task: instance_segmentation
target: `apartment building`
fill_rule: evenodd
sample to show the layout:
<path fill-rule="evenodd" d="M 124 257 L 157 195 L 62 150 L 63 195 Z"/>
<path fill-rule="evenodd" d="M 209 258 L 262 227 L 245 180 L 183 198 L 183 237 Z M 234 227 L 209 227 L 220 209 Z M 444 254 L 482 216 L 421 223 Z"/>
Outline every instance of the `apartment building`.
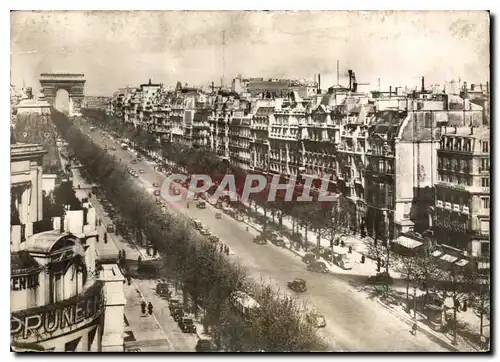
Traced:
<path fill-rule="evenodd" d="M 490 188 L 490 129 L 481 127 L 446 127 L 440 140 L 440 146 L 438 153 L 436 195 L 433 229 L 435 238 L 439 244 L 445 244 L 458 249 L 467 251 L 474 257 L 488 256 L 490 252 L 490 211 L 491 207 Z"/>
<path fill-rule="evenodd" d="M 273 118 L 274 108 L 274 100 L 270 99 L 259 99 L 252 103 L 251 143 L 250 147 L 251 159 L 251 164 L 254 170 L 267 174 L 270 168 L 270 157 L 269 159 L 270 147 L 269 132 L 270 128 L 271 118 Z"/>

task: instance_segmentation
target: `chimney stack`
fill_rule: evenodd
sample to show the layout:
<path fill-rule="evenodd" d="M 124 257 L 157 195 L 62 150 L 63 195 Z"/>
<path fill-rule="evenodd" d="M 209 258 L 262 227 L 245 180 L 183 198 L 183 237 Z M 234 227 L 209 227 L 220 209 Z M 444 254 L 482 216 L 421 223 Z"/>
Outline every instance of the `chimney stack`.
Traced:
<path fill-rule="evenodd" d="M 390 86 L 389 89 L 389 98 L 391 98 L 392 92 L 392 86 Z"/>
<path fill-rule="evenodd" d="M 421 81 L 421 91 L 422 93 L 425 92 L 425 77 L 422 76 Z"/>
<path fill-rule="evenodd" d="M 320 94 L 321 92 L 321 76 L 322 75 L 318 74 L 318 92 L 316 93 Z"/>
<path fill-rule="evenodd" d="M 349 90 L 353 89 L 352 88 L 352 72 L 353 72 L 352 70 L 348 70 L 349 82 Z"/>

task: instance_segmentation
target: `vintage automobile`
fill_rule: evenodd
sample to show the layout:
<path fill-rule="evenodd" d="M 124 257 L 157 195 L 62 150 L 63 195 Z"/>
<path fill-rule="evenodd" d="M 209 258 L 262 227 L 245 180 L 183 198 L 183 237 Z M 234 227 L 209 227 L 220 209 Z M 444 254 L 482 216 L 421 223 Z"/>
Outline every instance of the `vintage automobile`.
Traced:
<path fill-rule="evenodd" d="M 156 181 L 154 182 L 153 183 L 153 187 L 158 188 L 160 187 L 160 183 Z"/>
<path fill-rule="evenodd" d="M 111 146 L 111 150 L 115 151 L 116 150 L 116 146 Z"/>
<path fill-rule="evenodd" d="M 373 276 L 368 277 L 368 284 L 378 285 L 383 284 L 383 285 L 388 284 L 390 285 L 393 284 L 393 278 L 386 272 L 380 272 Z"/>
<path fill-rule="evenodd" d="M 211 241 L 213 243 L 218 243 L 220 241 L 219 237 L 218 237 L 214 235 L 210 235 L 208 238 L 210 242 Z"/>
<path fill-rule="evenodd" d="M 137 164 L 137 160 L 135 159 L 134 159 L 130 162 L 133 164 Z"/>
<path fill-rule="evenodd" d="M 178 323 L 181 330 L 185 333 L 196 333 L 196 327 L 194 323 L 192 318 L 189 318 L 184 317 L 180 318 Z"/>
<path fill-rule="evenodd" d="M 288 287 L 289 288 L 293 291 L 299 293 L 305 292 L 307 290 L 306 281 L 300 278 L 296 278 L 286 283 Z"/>
<path fill-rule="evenodd" d="M 184 315 L 184 312 L 182 308 L 175 308 L 172 313 L 172 318 L 173 316 L 174 321 L 178 322 Z"/>
<path fill-rule="evenodd" d="M 156 287 L 156 292 L 160 297 L 169 298 L 171 294 L 169 287 L 167 283 L 158 283 Z"/>
<path fill-rule="evenodd" d="M 309 264 L 307 266 L 307 270 L 309 271 L 321 273 L 328 273 L 328 268 L 323 261 L 316 261 Z"/>
<path fill-rule="evenodd" d="M 169 301 L 169 310 L 171 314 L 172 314 L 175 309 L 180 307 L 180 302 L 178 298 L 171 298 Z"/>
<path fill-rule="evenodd" d="M 221 219 L 222 218 L 221 213 L 217 212 L 215 215 L 216 219 Z"/>
<path fill-rule="evenodd" d="M 153 196 L 160 196 L 160 190 L 154 190 L 153 194 L 155 195 Z"/>
<path fill-rule="evenodd" d="M 313 253 L 307 253 L 302 257 L 302 261 L 306 264 L 310 264 L 313 263 L 316 259 L 316 255 Z"/>
<path fill-rule="evenodd" d="M 143 169 L 139 169 L 139 173 L 143 174 L 145 171 Z"/>
<path fill-rule="evenodd" d="M 284 247 L 285 245 L 284 239 L 282 237 L 278 236 L 279 237 L 275 237 L 271 238 L 271 243 L 279 247 Z"/>
<path fill-rule="evenodd" d="M 267 244 L 267 240 L 266 237 L 260 234 L 256 236 L 255 236 L 253 240 L 253 242 L 259 245 L 265 245 Z"/>
<path fill-rule="evenodd" d="M 200 201 L 196 204 L 197 208 L 204 209 L 206 208 L 206 202 L 204 201 Z"/>
<path fill-rule="evenodd" d="M 214 352 L 216 351 L 216 347 L 212 341 L 207 339 L 199 339 L 197 343 L 195 348 L 196 352 Z"/>

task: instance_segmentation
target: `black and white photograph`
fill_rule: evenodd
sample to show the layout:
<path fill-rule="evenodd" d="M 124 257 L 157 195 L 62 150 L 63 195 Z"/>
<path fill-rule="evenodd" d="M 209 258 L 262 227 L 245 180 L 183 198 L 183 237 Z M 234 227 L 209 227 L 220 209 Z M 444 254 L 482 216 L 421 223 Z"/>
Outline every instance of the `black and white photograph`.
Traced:
<path fill-rule="evenodd" d="M 491 251 L 490 246 L 491 181 L 490 161 L 493 144 L 490 128 L 490 14 L 487 10 L 253 11 L 20 10 L 10 12 L 10 340 L 11 352 L 185 352 L 189 353 L 356 352 L 490 352 Z"/>

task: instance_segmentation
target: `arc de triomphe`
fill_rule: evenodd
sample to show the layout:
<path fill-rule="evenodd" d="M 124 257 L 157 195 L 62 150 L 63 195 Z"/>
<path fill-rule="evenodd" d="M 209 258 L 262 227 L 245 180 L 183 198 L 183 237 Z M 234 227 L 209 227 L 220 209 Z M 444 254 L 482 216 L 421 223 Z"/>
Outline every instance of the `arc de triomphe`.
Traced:
<path fill-rule="evenodd" d="M 57 91 L 60 89 L 65 89 L 69 95 L 69 115 L 79 115 L 84 101 L 84 88 L 86 80 L 84 78 L 84 74 L 68 73 L 44 73 L 40 75 L 40 83 L 46 99 L 52 106 L 55 106 L 55 102 Z"/>

